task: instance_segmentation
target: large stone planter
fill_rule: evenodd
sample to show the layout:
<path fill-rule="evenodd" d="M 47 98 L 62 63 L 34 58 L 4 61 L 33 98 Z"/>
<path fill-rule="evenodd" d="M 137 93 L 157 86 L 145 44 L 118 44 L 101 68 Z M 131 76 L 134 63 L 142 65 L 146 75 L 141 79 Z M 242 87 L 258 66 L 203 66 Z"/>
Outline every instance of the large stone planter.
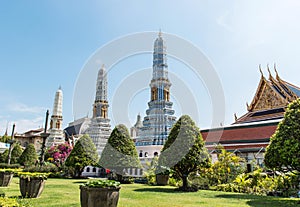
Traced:
<path fill-rule="evenodd" d="M 10 183 L 13 177 L 13 174 L 15 173 L 11 172 L 0 172 L 0 185 L 1 187 L 5 187 L 9 186 Z"/>
<path fill-rule="evenodd" d="M 85 186 L 80 186 L 80 197 L 81 207 L 117 207 L 118 202 L 119 198 L 119 193 L 120 187 L 97 188 Z"/>
<path fill-rule="evenodd" d="M 169 175 L 157 174 L 156 177 L 156 181 L 157 185 L 163 185 L 161 186 L 168 185 Z"/>
<path fill-rule="evenodd" d="M 31 179 L 25 178 L 20 178 L 20 184 L 19 182 L 20 190 L 22 197 L 27 198 L 35 198 L 40 197 L 40 196 L 43 191 L 45 183 L 45 179 L 41 178 L 29 178 Z"/>

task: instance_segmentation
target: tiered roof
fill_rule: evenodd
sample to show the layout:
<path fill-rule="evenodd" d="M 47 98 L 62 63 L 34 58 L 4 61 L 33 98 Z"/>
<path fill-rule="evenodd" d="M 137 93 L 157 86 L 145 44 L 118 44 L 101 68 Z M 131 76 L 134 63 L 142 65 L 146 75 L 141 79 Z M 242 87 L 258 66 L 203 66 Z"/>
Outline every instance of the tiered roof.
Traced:
<path fill-rule="evenodd" d="M 289 103 L 296 99 L 300 97 L 300 88 L 288 82 L 281 79 L 278 74 L 276 67 L 274 67 L 276 74 L 275 79 L 272 75 L 268 67 L 269 77 L 267 80 L 260 69 L 261 74 L 261 78 L 257 89 L 254 97 L 250 105 L 247 104 L 247 108 L 248 112 L 239 118 L 237 118 L 233 124 L 237 124 L 254 122 L 278 119 L 282 119 L 286 108 Z"/>
<path fill-rule="evenodd" d="M 278 74 L 275 66 L 274 68 L 276 75 L 274 79 L 268 67 L 269 76 L 266 80 L 260 68 L 261 76 L 260 81 L 254 97 L 250 105 L 247 104 L 247 108 L 248 112 L 239 118 L 236 117 L 235 121 L 232 125 L 225 127 L 203 130 L 201 130 L 202 136 L 206 143 L 206 147 L 212 152 L 215 148 L 216 143 L 224 146 L 226 150 L 244 152 L 263 152 L 268 145 L 271 137 L 276 130 L 278 123 L 282 120 L 285 111 L 289 103 L 300 97 L 300 88 L 281 79 Z"/>

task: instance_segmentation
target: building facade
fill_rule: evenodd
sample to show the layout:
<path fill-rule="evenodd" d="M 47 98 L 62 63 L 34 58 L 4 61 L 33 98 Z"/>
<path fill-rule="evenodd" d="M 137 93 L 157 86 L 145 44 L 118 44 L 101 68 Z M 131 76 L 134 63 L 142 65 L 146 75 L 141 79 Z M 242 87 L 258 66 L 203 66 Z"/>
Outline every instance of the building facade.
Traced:
<path fill-rule="evenodd" d="M 37 153 L 40 154 L 42 146 L 43 139 L 41 135 L 44 131 L 43 127 L 38 129 L 30 130 L 24 133 L 20 134 L 16 133 L 14 136 L 15 141 L 19 143 L 24 148 L 25 148 L 29 145 L 27 144 L 34 144 L 34 146 L 36 150 Z"/>

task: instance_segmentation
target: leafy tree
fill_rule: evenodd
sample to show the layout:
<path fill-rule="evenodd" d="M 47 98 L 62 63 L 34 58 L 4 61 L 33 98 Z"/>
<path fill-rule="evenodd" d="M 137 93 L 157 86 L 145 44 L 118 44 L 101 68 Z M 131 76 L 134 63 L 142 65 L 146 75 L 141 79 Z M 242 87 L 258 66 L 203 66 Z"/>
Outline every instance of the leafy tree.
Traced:
<path fill-rule="evenodd" d="M 19 159 L 22 154 L 23 150 L 20 144 L 18 143 L 14 144 L 14 145 L 11 156 L 11 164 L 17 164 L 19 163 Z"/>
<path fill-rule="evenodd" d="M 83 135 L 76 143 L 73 149 L 68 157 L 65 162 L 65 165 L 74 169 L 74 172 L 73 177 L 80 177 L 83 171 L 85 166 L 92 165 L 97 165 L 97 163 L 99 159 L 97 151 L 95 146 L 92 140 L 89 136 L 90 135 Z"/>
<path fill-rule="evenodd" d="M 300 98 L 290 103 L 288 106 L 283 119 L 279 124 L 275 132 L 271 137 L 269 146 L 267 148 L 265 156 L 265 163 L 267 167 L 275 169 L 281 171 L 283 167 L 284 167 L 291 171 L 296 170 L 300 173 L 300 111 Z"/>
<path fill-rule="evenodd" d="M 20 164 L 26 166 L 27 166 L 35 164 L 38 158 L 34 145 L 35 144 L 29 144 L 26 148 L 21 155 L 19 159 Z"/>
<path fill-rule="evenodd" d="M 9 150 L 7 149 L 2 153 L 0 155 L 0 163 L 7 163 L 7 161 Z"/>
<path fill-rule="evenodd" d="M 119 176 L 123 174 L 124 168 L 137 168 L 141 167 L 137 152 L 134 143 L 129 134 L 128 130 L 125 125 L 121 124 L 116 126 L 113 130 L 103 151 L 99 162 L 102 167 L 110 169 L 115 171 Z M 120 176 L 118 179 L 122 179 Z"/>
<path fill-rule="evenodd" d="M 187 191 L 191 190 L 188 185 L 188 177 L 190 173 L 195 172 L 200 169 L 204 167 L 208 167 L 210 164 L 210 158 L 206 148 L 204 146 L 204 142 L 199 128 L 195 124 L 193 120 L 187 115 L 182 115 L 172 128 L 167 140 L 164 146 L 161 154 L 159 158 L 159 166 L 166 168 L 171 168 L 174 172 L 175 176 L 182 179 L 183 185 L 180 190 Z"/>
<path fill-rule="evenodd" d="M 0 137 L 0 142 L 8 143 L 9 140 L 11 140 L 11 136 L 4 135 Z"/>
<path fill-rule="evenodd" d="M 228 183 L 233 181 L 238 175 L 245 172 L 245 160 L 234 154 L 225 150 L 222 146 L 218 146 L 217 150 L 219 150 L 218 157 L 217 155 L 218 159 L 215 163 L 213 163 L 207 174 L 212 185 Z"/>

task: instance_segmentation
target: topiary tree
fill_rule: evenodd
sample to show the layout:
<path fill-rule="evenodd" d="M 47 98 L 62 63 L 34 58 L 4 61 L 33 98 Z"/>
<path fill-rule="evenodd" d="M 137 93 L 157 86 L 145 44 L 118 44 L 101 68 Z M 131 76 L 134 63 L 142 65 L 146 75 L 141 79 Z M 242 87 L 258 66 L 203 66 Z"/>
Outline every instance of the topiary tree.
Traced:
<path fill-rule="evenodd" d="M 96 148 L 92 140 L 89 136 L 90 135 L 83 135 L 76 143 L 73 149 L 68 157 L 65 162 L 65 165 L 74 169 L 74 174 L 71 176 L 76 177 L 80 177 L 83 171 L 85 166 L 92 165 L 97 165 L 99 158 Z"/>
<path fill-rule="evenodd" d="M 11 158 L 11 162 L 9 163 L 13 164 L 17 164 L 19 163 L 19 159 L 23 152 L 23 150 L 20 144 L 18 143 L 17 142 L 14 146 L 13 150 L 12 151 Z"/>
<path fill-rule="evenodd" d="M 264 161 L 267 167 L 281 171 L 283 167 L 284 167 L 291 171 L 296 170 L 300 173 L 300 111 L 300 99 L 297 99 L 288 105 L 288 106 L 283 119 L 279 124 L 275 132 L 270 139 L 270 143 L 266 150 L 265 157 Z"/>
<path fill-rule="evenodd" d="M 35 164 L 38 158 L 35 148 L 33 144 L 29 144 L 26 148 L 21 155 L 19 159 L 20 164 L 24 166 L 27 166 Z"/>
<path fill-rule="evenodd" d="M 122 181 L 124 173 L 123 170 L 129 168 L 140 168 L 141 166 L 136 149 L 134 143 L 129 134 L 128 130 L 125 125 L 121 124 L 116 126 L 113 130 L 103 151 L 100 160 L 99 164 L 103 167 L 112 170 L 116 171 L 118 175 L 118 180 Z"/>
<path fill-rule="evenodd" d="M 170 168 L 174 171 L 175 176 L 182 179 L 183 184 L 180 189 L 184 191 L 189 191 L 192 189 L 188 187 L 188 181 L 187 179 L 190 173 L 195 172 L 203 167 L 208 167 L 210 164 L 210 158 L 207 150 L 204 146 L 204 142 L 199 128 L 195 124 L 193 120 L 187 115 L 183 115 L 174 125 L 171 130 L 167 140 L 164 146 L 161 154 L 159 158 L 159 167 Z"/>

